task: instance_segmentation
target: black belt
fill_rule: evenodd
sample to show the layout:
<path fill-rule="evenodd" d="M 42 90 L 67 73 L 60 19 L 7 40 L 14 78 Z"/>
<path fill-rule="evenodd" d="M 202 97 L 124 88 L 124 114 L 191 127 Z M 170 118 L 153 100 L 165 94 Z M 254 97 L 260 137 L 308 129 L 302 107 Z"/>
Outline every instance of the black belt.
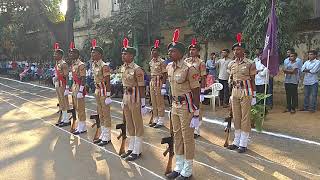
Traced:
<path fill-rule="evenodd" d="M 173 96 L 172 99 L 177 102 L 181 103 L 186 101 L 186 97 L 184 96 Z"/>

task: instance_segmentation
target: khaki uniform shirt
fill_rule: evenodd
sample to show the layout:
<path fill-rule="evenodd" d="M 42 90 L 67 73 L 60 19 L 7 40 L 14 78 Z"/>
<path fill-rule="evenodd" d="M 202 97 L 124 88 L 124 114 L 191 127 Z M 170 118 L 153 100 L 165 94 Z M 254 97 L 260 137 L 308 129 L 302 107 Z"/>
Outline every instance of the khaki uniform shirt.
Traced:
<path fill-rule="evenodd" d="M 59 74 L 64 77 L 68 76 L 69 74 L 68 66 L 66 62 L 62 59 L 56 63 L 56 68 L 54 69 L 58 71 L 54 73 L 56 73 L 56 78 L 57 76 L 56 82 L 53 83 L 58 83 L 60 87 L 64 86 L 67 84 L 62 84 L 62 83 L 58 78 L 58 74 Z M 65 83 L 67 83 L 66 81 Z"/>
<path fill-rule="evenodd" d="M 110 76 L 110 69 L 108 65 L 101 60 L 100 59 L 97 63 L 93 63 L 92 65 L 94 80 L 95 83 L 98 84 L 102 82 L 103 82 L 103 80 L 106 76 Z"/>
<path fill-rule="evenodd" d="M 85 64 L 79 59 L 77 59 L 72 65 L 71 72 L 72 70 L 72 77 L 74 82 L 72 88 L 72 92 L 73 92 L 75 96 L 79 90 L 80 87 L 81 81 L 81 77 L 85 77 L 86 75 L 86 71 Z M 76 76 L 79 79 L 77 80 L 76 80 Z M 80 82 L 75 82 L 78 81 L 80 81 Z M 81 85 L 84 86 L 84 84 Z"/>
<path fill-rule="evenodd" d="M 165 61 L 159 57 L 159 58 L 156 59 L 152 59 L 149 64 L 150 66 L 151 76 L 161 76 L 165 73 L 167 72 L 166 67 Z"/>
<path fill-rule="evenodd" d="M 121 68 L 122 81 L 123 87 L 132 87 L 145 86 L 144 77 L 144 73 L 141 67 L 136 64 L 133 62 L 129 63 L 131 64 L 123 64 Z"/>
<path fill-rule="evenodd" d="M 190 93 L 192 89 L 200 87 L 199 81 L 200 77 L 200 75 L 198 71 L 197 71 L 195 67 L 185 62 L 182 59 L 176 63 L 174 62 L 168 64 L 167 69 L 168 73 L 168 77 L 171 87 L 172 92 L 172 96 L 176 97 L 186 95 L 184 94 Z"/>
<path fill-rule="evenodd" d="M 230 62 L 229 66 L 230 70 L 230 75 L 232 76 L 232 80 L 235 81 L 239 81 L 248 80 L 253 76 L 256 74 L 256 70 L 251 68 L 252 65 L 255 65 L 251 63 L 251 60 L 244 58 L 243 60 L 238 63 L 238 62 L 234 60 L 235 61 Z"/>
<path fill-rule="evenodd" d="M 191 58 L 186 58 L 185 61 L 186 62 L 191 65 L 195 67 L 198 71 L 200 76 L 202 77 L 206 75 L 207 74 L 206 71 L 206 67 L 204 61 L 196 57 L 196 58 L 189 57 Z"/>

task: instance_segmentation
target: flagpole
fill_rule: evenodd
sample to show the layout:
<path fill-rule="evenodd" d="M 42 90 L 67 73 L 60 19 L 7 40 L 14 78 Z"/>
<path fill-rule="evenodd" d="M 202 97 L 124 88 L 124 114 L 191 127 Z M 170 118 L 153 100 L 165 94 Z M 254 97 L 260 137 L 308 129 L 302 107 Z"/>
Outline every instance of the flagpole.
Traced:
<path fill-rule="evenodd" d="M 268 95 L 267 94 L 267 89 L 269 82 L 269 71 L 270 73 L 269 69 L 270 53 L 270 49 L 268 49 L 267 58 L 267 68 L 266 66 L 267 70 L 266 75 L 266 80 L 264 92 L 264 96 Z M 266 116 L 266 99 L 268 98 L 264 98 L 264 106 L 262 126 L 263 128 L 263 124 Z"/>

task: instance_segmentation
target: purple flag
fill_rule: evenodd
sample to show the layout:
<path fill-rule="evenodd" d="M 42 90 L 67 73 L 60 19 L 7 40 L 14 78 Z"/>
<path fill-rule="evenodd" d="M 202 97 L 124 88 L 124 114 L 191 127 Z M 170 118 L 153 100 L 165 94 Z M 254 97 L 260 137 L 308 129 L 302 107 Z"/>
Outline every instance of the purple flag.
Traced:
<path fill-rule="evenodd" d="M 270 75 L 274 75 L 273 76 L 277 75 L 277 74 L 279 70 L 279 61 L 278 42 L 278 20 L 276 15 L 275 6 L 275 0 L 272 0 L 272 3 L 271 12 L 268 18 L 268 27 L 265 39 L 265 43 L 262 56 L 262 62 L 267 68 L 268 50 L 270 50 L 270 54 L 269 65 Z"/>

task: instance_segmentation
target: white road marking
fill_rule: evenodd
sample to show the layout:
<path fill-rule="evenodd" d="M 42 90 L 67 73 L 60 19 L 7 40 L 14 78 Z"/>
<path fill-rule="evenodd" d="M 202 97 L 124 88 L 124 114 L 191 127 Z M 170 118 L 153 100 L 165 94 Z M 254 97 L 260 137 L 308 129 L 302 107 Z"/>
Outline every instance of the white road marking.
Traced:
<path fill-rule="evenodd" d="M 299 171 L 300 171 L 307 174 L 315 176 L 320 177 L 320 174 L 316 174 L 302 170 L 297 169 L 288 167 L 276 162 L 271 161 L 263 158 L 253 156 L 248 154 L 243 154 L 246 156 L 250 157 L 254 159 L 264 161 L 273 164 L 275 164 Z M 51 98 L 40 95 L 26 91 L 16 88 L 0 83 L 0 85 L 6 86 L 6 87 L 17 90 L 40 97 L 47 99 L 51 99 Z M 208 145 L 209 146 L 214 146 L 220 148 L 224 150 L 225 149 L 220 146 L 215 144 L 205 142 L 198 140 L 196 140 L 196 142 Z M 115 116 L 111 115 L 112 117 L 117 119 L 122 120 L 122 117 Z M 155 130 L 164 132 L 168 133 L 167 131 L 160 129 L 155 129 Z M 85 109 L 91 111 L 93 112 L 95 112 L 97 111 L 87 108 Z M 217 124 L 220 123 L 220 125 L 223 125 L 223 123 L 219 121 L 216 122 Z M 56 111 L 57 110 L 49 107 L 47 107 L 45 108 L 51 109 Z M 34 103 L 35 104 L 39 106 L 45 107 L 45 106 Z M 225 150 L 228 152 L 233 153 L 237 153 L 235 152 Z M 116 131 L 112 130 L 113 133 L 119 133 Z M 150 128 L 149 126 L 145 125 L 143 126 L 149 128 Z M 92 124 L 94 124 L 88 121 L 87 121 L 88 123 Z M 147 142 L 143 142 L 148 145 L 149 145 Z M 197 162 L 201 164 L 203 162 Z M 33 103 L 32 100 L 31 102 Z M 150 145 L 153 146 L 155 145 Z M 215 167 L 210 167 L 213 168 Z M 36 84 L 35 86 L 37 86 Z"/>
<path fill-rule="evenodd" d="M 236 179 L 243 179 L 243 178 L 229 173 L 225 172 L 224 171 L 217 168 L 196 160 L 194 160 L 194 162 L 199 164 L 210 168 L 211 169 L 224 174 L 232 177 Z M 42 107 L 49 109 L 50 109 L 55 112 L 56 112 L 56 109 L 51 108 L 43 105 L 41 105 L 32 101 L 19 96 L 3 90 L 1 90 L 1 91 L 10 95 L 26 101 L 36 105 Z M 143 142 L 143 143 L 156 148 L 164 151 L 166 149 L 159 148 L 159 147 L 144 141 Z M 113 133 L 117 133 L 118 135 L 118 132 L 114 130 L 112 130 Z M 119 119 L 121 118 L 114 116 L 113 116 L 111 117 L 115 117 Z M 87 109 L 91 111 L 96 111 L 86 108 Z M 93 124 L 89 121 L 86 121 L 91 124 Z M 50 123 L 49 124 L 56 126 L 54 124 Z M 65 131 L 71 134 L 73 134 L 68 131 Z M 89 142 L 92 144 L 94 143 Z M 23 92 L 28 92 L 26 91 L 25 91 Z M 49 98 L 48 98 L 46 99 L 51 99 Z M 2 84 L 1 82 L 0 84 Z M 5 86 L 7 86 L 6 84 Z M 23 91 L 22 89 L 21 91 Z"/>
<path fill-rule="evenodd" d="M 288 139 L 293 141 L 297 141 L 309 144 L 320 146 L 320 142 L 318 142 L 301 138 L 288 135 L 280 133 L 271 132 L 267 131 L 262 131 L 262 132 L 258 134 L 264 134 L 280 138 L 283 138 Z M 20 81 L 8 78 L 0 77 L 0 79 L 3 79 L 13 81 L 22 84 L 24 84 L 36 87 L 48 89 L 52 90 L 56 90 L 53 88 L 47 87 L 30 83 Z M 209 118 L 203 117 L 203 121 L 213 124 L 223 126 L 223 122 L 215 119 L 211 119 Z M 95 96 L 86 95 L 87 98 L 93 99 L 94 97 Z M 114 100 L 112 101 L 119 104 L 122 103 L 122 102 Z M 251 130 L 256 132 L 258 132 L 254 129 Z M 167 113 L 170 112 L 166 110 L 165 112 Z M 150 107 L 146 107 L 149 109 L 150 109 Z"/>
<path fill-rule="evenodd" d="M 107 153 L 111 154 L 117 157 L 122 158 L 117 154 L 115 153 L 97 145 L 91 142 L 86 139 L 79 136 L 77 136 L 78 138 L 91 145 L 95 146 L 95 147 L 100 149 L 106 152 Z M 134 162 L 127 161 L 132 164 L 137 168 L 140 168 L 148 172 L 154 176 L 158 177 L 160 179 L 165 180 L 167 179 L 163 177 L 148 169 Z M 42 118 L 38 118 L 37 116 L 37 119 L 41 120 L 45 123 L 50 125 L 68 134 L 73 135 L 73 134 L 66 130 L 62 128 L 58 127 L 51 123 L 47 121 Z M 8 101 L 1 98 L 0 99 L 0 100 L 5 102 L 18 109 L 32 116 L 33 116 L 32 114 L 27 111 L 21 110 L 23 109 L 9 102 Z M 3 91 L 3 92 L 7 93 L 4 91 Z"/>

